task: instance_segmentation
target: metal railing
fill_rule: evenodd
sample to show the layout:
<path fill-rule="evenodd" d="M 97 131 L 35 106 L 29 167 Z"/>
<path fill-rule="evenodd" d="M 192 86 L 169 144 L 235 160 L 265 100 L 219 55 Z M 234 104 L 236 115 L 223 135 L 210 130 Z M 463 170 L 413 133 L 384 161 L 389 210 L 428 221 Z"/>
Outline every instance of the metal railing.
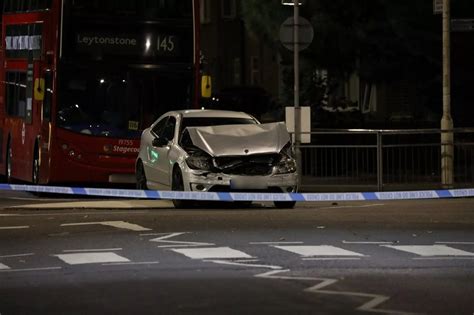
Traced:
<path fill-rule="evenodd" d="M 308 191 L 351 190 L 355 191 L 372 190 L 422 189 L 441 188 L 441 130 L 435 129 L 391 130 L 319 130 L 311 132 L 312 144 L 301 144 L 301 189 Z M 454 186 L 470 187 L 474 186 L 474 128 L 453 130 L 454 138 Z"/>

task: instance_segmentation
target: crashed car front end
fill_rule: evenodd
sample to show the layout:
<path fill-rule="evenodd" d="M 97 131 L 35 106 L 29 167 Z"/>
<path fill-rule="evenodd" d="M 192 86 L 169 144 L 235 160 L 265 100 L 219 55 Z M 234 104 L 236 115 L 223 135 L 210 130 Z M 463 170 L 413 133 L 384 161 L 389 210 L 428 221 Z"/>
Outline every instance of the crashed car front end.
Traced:
<path fill-rule="evenodd" d="M 297 192 L 297 181 L 296 162 L 293 157 L 290 139 L 284 124 L 278 123 L 276 124 L 237 126 L 223 126 L 211 128 L 188 128 L 183 138 L 189 136 L 188 141 L 184 140 L 183 147 L 188 156 L 182 161 L 183 178 L 186 190 L 207 192 L 245 191 L 258 192 Z"/>

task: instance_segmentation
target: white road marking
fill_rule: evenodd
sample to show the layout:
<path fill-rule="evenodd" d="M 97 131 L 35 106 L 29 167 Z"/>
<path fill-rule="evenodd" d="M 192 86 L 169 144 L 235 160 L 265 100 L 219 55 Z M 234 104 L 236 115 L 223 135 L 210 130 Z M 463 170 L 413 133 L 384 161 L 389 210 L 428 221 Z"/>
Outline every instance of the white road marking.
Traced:
<path fill-rule="evenodd" d="M 160 262 L 156 261 L 151 261 L 149 262 L 132 262 L 114 263 L 107 263 L 101 264 L 105 266 L 122 265 L 144 265 L 153 264 L 157 264 Z"/>
<path fill-rule="evenodd" d="M 0 230 L 4 230 L 19 229 L 27 229 L 30 227 L 28 226 L 15 226 L 1 227 L 0 225 Z"/>
<path fill-rule="evenodd" d="M 307 261 L 319 261 L 336 260 L 359 260 L 362 258 L 356 257 L 330 257 L 320 258 L 312 257 L 308 257 L 306 258 L 302 258 L 302 260 Z"/>
<path fill-rule="evenodd" d="M 474 260 L 474 257 L 468 257 L 456 256 L 453 256 L 449 257 L 415 257 L 411 259 L 418 260 Z"/>
<path fill-rule="evenodd" d="M 18 269 L 12 269 L 0 270 L 0 272 L 20 272 L 37 271 L 41 271 L 54 270 L 58 270 L 63 268 L 61 267 L 45 267 L 43 268 L 36 268 Z"/>
<path fill-rule="evenodd" d="M 0 258 L 5 258 L 18 257 L 31 256 L 35 254 L 33 253 L 27 253 L 23 254 L 19 254 L 7 255 L 0 256 Z"/>
<path fill-rule="evenodd" d="M 255 268 L 266 268 L 275 270 L 279 270 L 283 268 L 279 266 L 270 265 L 252 264 L 248 264 L 246 263 L 233 261 L 217 260 L 203 260 L 206 262 L 210 262 L 218 264 L 231 265 L 246 267 Z"/>
<path fill-rule="evenodd" d="M 278 241 L 276 242 L 249 242 L 249 244 L 256 245 L 270 245 L 287 244 L 302 244 L 305 242 L 299 241 L 293 241 L 295 242 L 287 241 L 281 241 L 283 242 Z"/>
<path fill-rule="evenodd" d="M 95 212 L 79 210 L 80 211 L 68 213 L 42 213 L 20 214 L 0 214 L 0 216 L 5 216 L 26 217 L 49 216 L 73 216 L 96 215 L 113 215 L 117 214 L 122 215 L 125 213 L 142 214 L 151 212 L 148 210 L 134 210 L 112 211 L 103 211 L 99 212 L 99 211 Z"/>
<path fill-rule="evenodd" d="M 393 242 L 375 241 L 347 241 L 343 240 L 342 243 L 347 244 L 359 244 L 364 245 L 364 244 L 368 245 L 372 245 L 377 244 L 375 245 L 381 244 L 379 245 L 386 244 L 393 244 Z"/>
<path fill-rule="evenodd" d="M 0 264 L 0 270 L 12 269 L 10 267 L 1 263 Z"/>
<path fill-rule="evenodd" d="M 123 249 L 121 248 L 107 248 L 103 249 L 85 249 L 67 250 L 63 250 L 63 252 L 100 252 L 115 251 L 119 251 Z"/>
<path fill-rule="evenodd" d="M 474 242 L 434 242 L 437 244 L 445 244 L 460 245 L 474 245 Z"/>
<path fill-rule="evenodd" d="M 176 249 L 172 249 L 172 251 L 182 254 L 190 258 L 195 259 L 230 259 L 249 258 L 253 258 L 253 257 L 243 252 L 227 247 L 215 247 L 211 248 L 196 248 Z"/>
<path fill-rule="evenodd" d="M 389 299 L 389 296 L 359 292 L 343 291 L 327 290 L 329 289 L 323 290 L 323 289 L 338 282 L 338 279 L 334 279 L 311 277 L 285 276 L 281 276 L 277 274 L 291 271 L 289 270 L 273 270 L 265 273 L 255 275 L 255 277 L 261 278 L 285 280 L 306 281 L 318 281 L 318 284 L 304 290 L 304 291 L 316 294 L 325 294 L 345 296 L 356 297 L 361 297 L 370 299 L 369 301 L 356 308 L 356 310 L 377 313 L 389 314 L 406 315 L 411 315 L 416 314 L 401 311 L 381 309 L 375 308 Z"/>
<path fill-rule="evenodd" d="M 445 245 L 403 245 L 399 246 L 389 245 L 379 245 L 381 246 L 395 249 L 401 251 L 407 252 L 426 257 L 439 256 L 474 256 L 474 253 L 469 252 L 449 247 Z"/>
<path fill-rule="evenodd" d="M 104 252 L 102 253 L 84 253 L 64 254 L 54 255 L 68 264 L 74 265 L 81 264 L 103 263 L 122 262 L 131 262 L 126 258 L 118 255 L 112 252 Z"/>
<path fill-rule="evenodd" d="M 129 230 L 136 231 L 150 231 L 151 229 L 143 227 L 139 225 L 130 223 L 123 221 L 105 221 L 101 222 L 89 222 L 73 223 L 61 224 L 61 226 L 74 226 L 95 225 L 101 225 L 114 227 L 116 228 Z"/>
<path fill-rule="evenodd" d="M 317 246 L 273 246 L 273 247 L 298 254 L 305 257 L 320 256 L 364 256 L 363 254 L 328 245 L 319 245 Z"/>
<path fill-rule="evenodd" d="M 367 204 L 365 205 L 357 205 L 345 206 L 341 206 L 323 207 L 318 209 L 332 209 L 349 208 L 364 208 L 371 207 L 384 206 L 384 204 Z"/>
<path fill-rule="evenodd" d="M 149 240 L 152 242 L 155 242 L 169 244 L 171 245 L 162 245 L 158 246 L 159 248 L 180 247 L 185 247 L 206 246 L 212 246 L 216 244 L 210 243 L 200 242 L 178 241 L 168 240 L 168 239 L 189 233 L 190 232 L 176 232 L 172 233 L 166 233 L 163 236 Z"/>

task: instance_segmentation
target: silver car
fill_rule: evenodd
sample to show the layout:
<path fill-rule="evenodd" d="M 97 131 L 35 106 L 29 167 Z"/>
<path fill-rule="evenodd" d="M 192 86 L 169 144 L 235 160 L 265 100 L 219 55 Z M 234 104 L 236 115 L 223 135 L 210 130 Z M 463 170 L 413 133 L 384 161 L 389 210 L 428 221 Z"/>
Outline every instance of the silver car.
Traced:
<path fill-rule="evenodd" d="M 297 180 L 296 163 L 293 157 L 289 134 L 284 123 L 260 124 L 254 117 L 242 112 L 215 110 L 185 110 L 169 112 L 163 115 L 142 133 L 139 155 L 136 162 L 137 189 L 145 189 L 208 192 L 297 192 Z M 281 208 L 293 208 L 295 201 L 274 201 L 275 206 Z M 189 201 L 181 200 L 173 200 L 175 207 L 189 207 Z"/>

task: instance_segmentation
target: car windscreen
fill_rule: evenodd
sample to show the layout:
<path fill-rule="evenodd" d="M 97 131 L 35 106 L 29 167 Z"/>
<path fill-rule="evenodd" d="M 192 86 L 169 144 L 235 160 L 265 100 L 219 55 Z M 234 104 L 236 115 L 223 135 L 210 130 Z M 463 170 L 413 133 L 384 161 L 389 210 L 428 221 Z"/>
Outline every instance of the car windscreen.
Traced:
<path fill-rule="evenodd" d="M 258 122 L 250 117 L 246 118 L 226 117 L 187 117 L 182 119 L 181 126 L 181 131 L 188 127 L 198 127 L 211 126 L 228 125 L 251 124 L 257 124 Z"/>

